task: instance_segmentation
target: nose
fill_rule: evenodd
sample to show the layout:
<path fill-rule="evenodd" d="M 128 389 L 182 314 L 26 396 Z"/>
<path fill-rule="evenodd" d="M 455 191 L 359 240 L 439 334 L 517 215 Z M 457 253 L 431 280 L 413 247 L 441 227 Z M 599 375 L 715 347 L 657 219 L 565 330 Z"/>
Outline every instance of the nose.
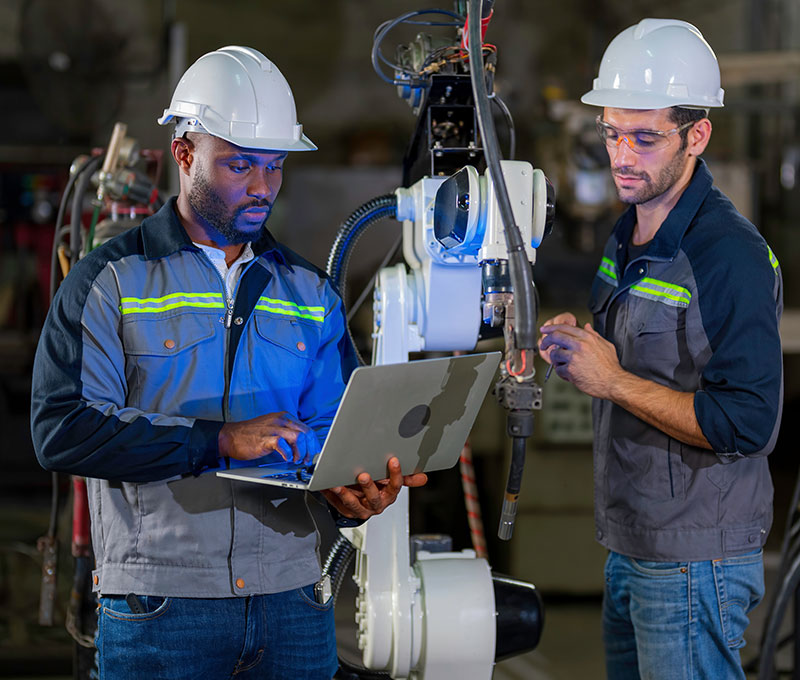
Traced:
<path fill-rule="evenodd" d="M 247 192 L 249 196 L 259 199 L 267 197 L 269 190 L 269 184 L 263 172 L 253 173 L 253 176 L 248 184 Z"/>
<path fill-rule="evenodd" d="M 622 135 L 616 142 L 616 148 L 610 150 L 613 164 L 617 167 L 631 166 L 635 164 L 637 155 L 633 150 L 633 144 L 627 135 Z"/>
<path fill-rule="evenodd" d="M 280 173 L 276 173 L 269 170 L 263 170 L 260 172 L 254 173 L 248 185 L 247 194 L 255 199 L 263 199 L 274 200 L 280 186 Z"/>

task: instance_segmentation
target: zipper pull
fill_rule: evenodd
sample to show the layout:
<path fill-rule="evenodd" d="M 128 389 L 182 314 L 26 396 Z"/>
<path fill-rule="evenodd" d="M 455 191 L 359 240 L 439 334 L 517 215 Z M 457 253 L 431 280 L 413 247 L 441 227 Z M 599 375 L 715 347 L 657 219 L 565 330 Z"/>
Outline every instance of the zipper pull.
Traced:
<path fill-rule="evenodd" d="M 233 299 L 227 299 L 227 307 L 225 319 L 225 328 L 230 330 L 234 307 L 234 303 Z"/>

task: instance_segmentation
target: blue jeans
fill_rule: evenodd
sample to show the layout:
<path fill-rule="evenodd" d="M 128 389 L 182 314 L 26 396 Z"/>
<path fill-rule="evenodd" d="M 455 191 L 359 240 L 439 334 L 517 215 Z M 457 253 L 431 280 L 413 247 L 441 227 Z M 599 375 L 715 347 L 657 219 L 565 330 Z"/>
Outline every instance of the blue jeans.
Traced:
<path fill-rule="evenodd" d="M 603 601 L 603 632 L 608 680 L 744 680 L 739 651 L 745 644 L 743 634 L 749 622 L 747 614 L 762 600 L 764 592 L 763 553 L 759 551 L 727 559 L 697 562 L 656 562 L 634 559 L 610 551 L 605 568 L 605 589 Z"/>
<path fill-rule="evenodd" d="M 338 668 L 332 598 L 324 605 L 316 603 L 311 585 L 282 593 L 235 598 L 211 599 L 138 596 L 144 613 L 133 613 L 125 597 L 101 597 L 97 633 L 98 665 L 101 680 L 158 680 L 202 679 L 273 680 L 330 680 Z"/>

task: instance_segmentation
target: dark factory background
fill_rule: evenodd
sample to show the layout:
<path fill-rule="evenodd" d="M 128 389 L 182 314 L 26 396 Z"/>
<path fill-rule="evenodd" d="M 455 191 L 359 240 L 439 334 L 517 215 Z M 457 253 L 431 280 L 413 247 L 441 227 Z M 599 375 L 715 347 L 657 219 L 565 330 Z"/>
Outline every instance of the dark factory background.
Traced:
<path fill-rule="evenodd" d="M 268 227 L 282 241 L 323 269 L 338 227 L 358 205 L 402 185 L 402 158 L 416 124 L 410 105 L 374 73 L 369 59 L 375 30 L 383 21 L 433 4 L 407 0 L 234 0 L 224 3 L 213 0 L 0 0 L 0 452 L 0 677 L 70 677 L 73 642 L 64 627 L 71 580 L 69 479 L 61 479 L 63 500 L 58 519 L 60 543 L 54 627 L 37 625 L 42 556 L 35 546 L 50 522 L 51 476 L 36 463 L 29 432 L 31 370 L 37 339 L 48 305 L 53 237 L 58 207 L 74 159 L 108 143 L 115 123 L 122 122 L 155 167 L 164 153 L 158 185 L 164 198 L 176 192 L 176 178 L 167 154 L 170 130 L 156 125 L 180 73 L 201 54 L 230 43 L 257 47 L 278 65 L 292 86 L 303 131 L 319 146 L 318 152 L 291 155 L 285 165 L 284 184 Z M 578 102 L 590 87 L 606 44 L 617 32 L 647 16 L 681 18 L 698 26 L 719 57 L 726 107 L 712 112 L 713 136 L 705 156 L 718 184 L 765 237 L 781 263 L 785 288 L 784 342 L 785 394 L 783 425 L 771 463 L 776 488 L 775 525 L 768 544 L 768 566 L 777 564 L 797 472 L 796 437 L 800 391 L 800 7 L 796 0 L 566 0 L 555 4 L 532 0 L 497 0 L 487 39 L 498 47 L 495 87 L 513 116 L 516 156 L 543 170 L 557 188 L 555 230 L 539 249 L 533 273 L 541 301 L 540 321 L 551 311 L 567 309 L 588 320 L 585 304 L 604 240 L 621 209 L 609 179 L 606 154 L 594 131 L 594 111 Z M 529 452 L 515 536 L 508 544 L 495 538 L 508 455 L 502 411 L 489 396 L 471 438 L 491 564 L 502 571 L 537 584 L 552 614 L 529 670 L 506 677 L 601 678 L 599 612 L 604 552 L 593 540 L 589 400 L 558 378 L 548 381 Z M 412 531 L 450 533 L 456 549 L 471 547 L 458 470 L 434 474 L 428 487 L 412 493 Z M 351 264 L 349 291 L 361 292 L 401 230 L 391 219 L 360 241 Z M 356 339 L 368 350 L 372 319 L 369 301 L 354 320 Z M 384 51 L 414 40 L 421 27 L 402 26 L 388 40 Z M 501 148 L 507 153 L 511 140 L 507 120 L 496 116 Z M 757 654 L 761 627 L 753 623 L 745 656 Z M 82 208 L 87 225 L 93 209 L 88 192 Z M 570 653 L 576 643 L 598 651 Z M 443 0 L 437 6 L 452 10 L 452 0 Z"/>

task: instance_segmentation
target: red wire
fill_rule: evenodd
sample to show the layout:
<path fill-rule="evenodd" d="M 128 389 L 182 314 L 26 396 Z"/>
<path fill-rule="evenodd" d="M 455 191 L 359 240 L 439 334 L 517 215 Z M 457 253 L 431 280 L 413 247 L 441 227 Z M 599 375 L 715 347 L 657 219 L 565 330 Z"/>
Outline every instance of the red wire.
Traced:
<path fill-rule="evenodd" d="M 507 371 L 510 375 L 515 377 L 521 375 L 525 372 L 526 366 L 526 354 L 523 350 L 522 355 L 522 367 L 520 371 L 516 373 L 512 371 L 510 359 L 506 361 L 506 367 Z"/>

